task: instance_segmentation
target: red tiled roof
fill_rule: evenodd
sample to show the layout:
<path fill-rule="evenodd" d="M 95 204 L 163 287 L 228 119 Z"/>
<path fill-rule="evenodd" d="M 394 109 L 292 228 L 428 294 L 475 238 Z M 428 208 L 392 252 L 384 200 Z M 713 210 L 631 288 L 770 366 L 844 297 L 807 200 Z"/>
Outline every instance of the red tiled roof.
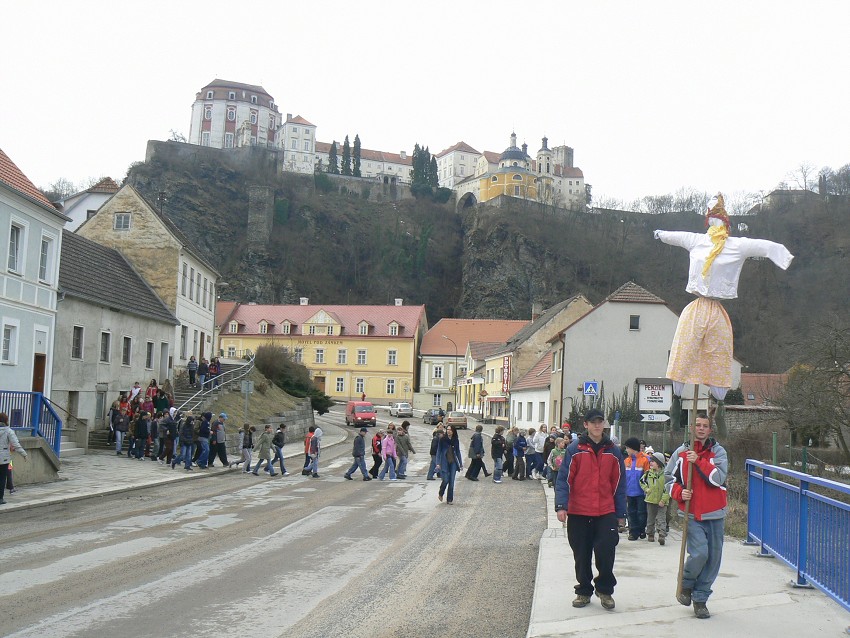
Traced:
<path fill-rule="evenodd" d="M 400 154 L 361 148 L 361 162 L 366 161 L 387 162 L 412 166 L 412 156 L 408 155 L 403 159 Z M 316 141 L 315 146 L 317 153 L 329 153 L 331 147 L 331 143 Z M 337 142 L 337 153 L 340 157 L 342 153 L 342 144 Z"/>
<path fill-rule="evenodd" d="M 782 393 L 787 382 L 788 375 L 784 373 L 780 374 L 750 373 L 741 373 L 741 388 L 744 398 L 744 404 L 748 406 L 755 406 L 768 405 L 774 403 Z M 750 393 L 754 398 L 749 400 Z"/>
<path fill-rule="evenodd" d="M 291 117 L 287 118 L 286 123 L 292 123 L 309 126 L 316 126 L 299 115 L 294 116 L 296 117 Z"/>
<path fill-rule="evenodd" d="M 323 310 L 336 319 L 343 326 L 341 336 L 358 336 L 358 324 L 365 321 L 379 329 L 370 331 L 369 336 L 388 336 L 388 331 L 383 328 L 393 322 L 399 323 L 399 336 L 411 338 L 415 335 L 420 322 L 425 325 L 425 305 L 410 306 L 316 305 L 262 305 L 240 304 L 226 319 L 218 324 L 224 332 L 224 322 L 234 320 L 247 326 L 242 334 L 260 334 L 258 328 L 260 320 L 273 321 L 279 326 L 287 321 L 292 325 L 301 326 L 317 313 Z M 282 334 L 277 331 L 271 331 L 267 334 Z"/>
<path fill-rule="evenodd" d="M 263 87 L 258 85 L 252 85 L 243 83 L 220 79 L 217 78 L 202 88 L 202 92 L 208 89 L 213 88 L 236 89 L 241 89 L 248 90 L 255 93 L 261 93 L 268 97 L 271 97 Z"/>
<path fill-rule="evenodd" d="M 53 209 L 52 205 L 49 201 L 24 174 L 2 149 L 0 149 L 0 180 L 12 188 L 32 199 Z"/>
<path fill-rule="evenodd" d="M 616 302 L 639 303 L 647 303 L 666 304 L 664 300 L 631 281 L 629 281 L 608 296 L 602 303 L 607 301 Z"/>
<path fill-rule="evenodd" d="M 512 393 L 519 390 L 541 389 L 549 387 L 551 379 L 551 361 L 552 357 L 551 352 L 546 352 L 528 372 L 515 382 L 511 386 L 510 390 Z"/>
<path fill-rule="evenodd" d="M 229 301 L 222 301 L 220 300 L 216 302 L 215 313 L 215 321 L 217 326 L 222 326 L 228 319 L 231 313 L 237 306 L 237 302 Z"/>
<path fill-rule="evenodd" d="M 451 152 L 456 151 L 460 151 L 477 154 L 481 154 L 478 151 L 466 143 L 461 141 L 437 154 L 436 153 L 435 157 L 439 158 Z"/>
<path fill-rule="evenodd" d="M 119 185 L 110 177 L 105 177 L 96 184 L 86 190 L 85 192 L 92 193 L 107 193 L 105 194 L 116 193 L 120 189 Z"/>
<path fill-rule="evenodd" d="M 487 151 L 483 151 L 483 155 L 489 163 L 494 164 L 498 164 L 501 156 L 501 154 L 497 152 Z"/>
<path fill-rule="evenodd" d="M 504 348 L 505 344 L 504 342 L 481 342 L 473 341 L 469 343 L 470 354 L 473 360 L 483 360 L 495 353 Z"/>
<path fill-rule="evenodd" d="M 453 340 L 457 345 L 457 354 L 462 355 L 466 352 L 467 346 L 472 340 L 479 341 L 504 343 L 530 322 L 522 320 L 459 319 L 448 319 L 444 318 L 432 327 L 423 338 L 420 350 L 422 355 L 432 355 L 453 356 L 455 352 L 455 347 L 449 339 Z M 443 335 L 449 338 L 444 339 Z"/>

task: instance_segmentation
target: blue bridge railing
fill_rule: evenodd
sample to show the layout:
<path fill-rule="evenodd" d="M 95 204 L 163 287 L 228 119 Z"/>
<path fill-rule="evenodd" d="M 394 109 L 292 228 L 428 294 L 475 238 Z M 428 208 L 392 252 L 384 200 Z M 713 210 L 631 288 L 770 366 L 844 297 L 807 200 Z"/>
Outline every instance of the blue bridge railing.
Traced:
<path fill-rule="evenodd" d="M 44 438 L 59 457 L 60 453 L 62 422 L 47 398 L 41 393 L 34 392 L 0 391 L 0 412 L 5 412 L 9 418 L 9 424 L 13 429 L 31 436 L 38 436 Z"/>
<path fill-rule="evenodd" d="M 760 545 L 760 553 L 778 558 L 797 571 L 796 586 L 815 585 L 850 612 L 850 513 L 850 485 L 812 476 L 799 472 L 753 460 L 747 460 L 748 489 L 748 542 Z"/>

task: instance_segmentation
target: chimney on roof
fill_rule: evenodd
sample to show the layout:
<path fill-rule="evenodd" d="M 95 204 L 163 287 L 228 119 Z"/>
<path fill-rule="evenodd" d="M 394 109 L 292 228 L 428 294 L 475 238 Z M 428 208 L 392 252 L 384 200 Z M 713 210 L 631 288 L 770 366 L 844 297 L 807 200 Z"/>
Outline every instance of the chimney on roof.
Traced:
<path fill-rule="evenodd" d="M 403 298 L 395 298 L 395 306 L 402 306 L 403 304 Z"/>
<path fill-rule="evenodd" d="M 531 312 L 531 321 L 533 322 L 537 320 L 541 316 L 542 312 L 542 307 L 541 303 L 537 302 L 533 302 Z"/>
<path fill-rule="evenodd" d="M 401 159 L 404 160 L 408 159 L 407 158 L 407 154 L 406 151 L 402 150 L 401 150 L 399 154 Z"/>
<path fill-rule="evenodd" d="M 304 306 L 310 305 L 309 304 L 309 298 L 305 297 L 301 297 L 300 296 L 299 305 Z"/>

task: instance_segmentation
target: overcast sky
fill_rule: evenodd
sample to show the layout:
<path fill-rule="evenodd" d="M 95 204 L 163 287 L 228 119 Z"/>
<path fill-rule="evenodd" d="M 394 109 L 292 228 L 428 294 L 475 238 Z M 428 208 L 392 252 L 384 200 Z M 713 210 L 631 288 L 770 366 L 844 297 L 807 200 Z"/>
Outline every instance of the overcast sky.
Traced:
<path fill-rule="evenodd" d="M 217 1 L 5 1 L 0 12 L 0 146 L 35 184 L 44 188 L 61 177 L 77 183 L 106 174 L 120 181 L 132 162 L 143 161 L 147 140 L 167 140 L 172 129 L 187 136 L 194 94 L 215 78 L 262 85 L 274 98 L 282 113 L 299 114 L 317 126 L 317 139 L 329 142 L 359 133 L 364 148 L 408 153 L 417 141 L 435 153 L 462 140 L 479 150 L 503 151 L 513 130 L 533 156 L 545 134 L 551 146 L 566 144 L 575 148 L 575 159 L 597 198 L 634 199 L 690 187 L 710 192 L 769 191 L 803 163 L 837 168 L 850 162 L 847 70 L 850 66 L 850 1 L 621 2 L 593 1 L 401 1 L 221 2 Z"/>

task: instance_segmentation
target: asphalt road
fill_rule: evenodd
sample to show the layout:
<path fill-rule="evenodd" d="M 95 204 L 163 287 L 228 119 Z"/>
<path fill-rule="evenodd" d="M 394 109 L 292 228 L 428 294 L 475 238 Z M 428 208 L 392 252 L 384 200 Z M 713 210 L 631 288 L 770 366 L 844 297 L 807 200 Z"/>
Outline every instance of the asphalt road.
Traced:
<path fill-rule="evenodd" d="M 19 513 L 14 526 L 0 522 L 0 636 L 59 636 L 111 637 L 263 635 L 312 638 L 338 636 L 403 637 L 458 636 L 522 638 L 528 627 L 540 535 L 546 524 L 544 495 L 536 481 L 494 483 L 482 476 L 477 484 L 459 477 L 453 506 L 437 502 L 438 481 L 425 481 L 431 428 L 411 418 L 413 441 L 419 454 L 411 458 L 407 481 L 345 481 L 342 475 L 350 463 L 350 440 L 325 451 L 318 479 L 300 476 L 298 463 L 288 462 L 291 477 L 261 478 L 235 473 Z M 339 414 L 316 419 L 339 424 Z M 470 435 L 464 431 L 461 435 L 464 451 Z"/>

